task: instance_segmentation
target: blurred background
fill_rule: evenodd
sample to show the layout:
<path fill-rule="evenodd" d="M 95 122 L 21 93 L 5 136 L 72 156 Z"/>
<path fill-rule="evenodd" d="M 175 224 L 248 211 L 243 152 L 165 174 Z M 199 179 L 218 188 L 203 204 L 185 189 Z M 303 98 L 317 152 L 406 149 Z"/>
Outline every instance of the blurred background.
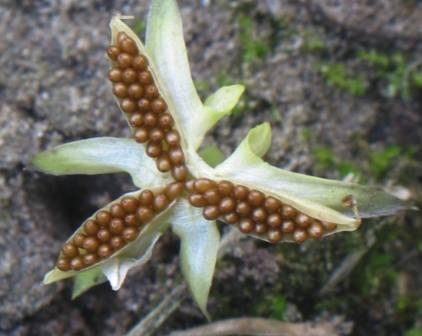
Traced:
<path fill-rule="evenodd" d="M 422 149 L 422 2 L 418 0 L 343 0 L 189 1 L 179 1 L 194 79 L 202 99 L 222 85 L 243 83 L 248 89 L 233 115 L 225 119 L 207 136 L 206 144 L 216 144 L 228 156 L 251 127 L 263 121 L 270 121 L 273 128 L 273 144 L 266 159 L 274 165 L 317 176 L 340 179 L 353 172 L 363 183 L 380 185 L 410 197 L 421 207 Z M 158 305 L 182 280 L 178 266 L 178 241 L 170 232 L 160 241 L 150 262 L 129 275 L 121 290 L 114 293 L 107 283 L 91 290 L 76 300 L 71 301 L 71 281 L 42 287 L 42 276 L 53 266 L 62 242 L 96 209 L 134 187 L 127 175 L 52 177 L 24 169 L 35 153 L 62 143 L 95 136 L 129 137 L 129 131 L 112 97 L 105 51 L 110 39 L 108 24 L 112 14 L 121 13 L 137 17 L 129 23 L 138 34 L 144 34 L 148 1 L 0 0 L 0 335 L 124 335 Z M 393 217 L 367 220 L 358 232 L 338 234 L 318 242 L 272 245 L 248 238 L 233 241 L 218 264 L 209 301 L 209 311 L 214 321 L 243 317 L 269 318 L 268 326 L 283 320 L 297 330 L 312 325 L 314 331 L 286 335 L 313 334 L 318 327 L 321 335 L 422 335 L 422 217 L 418 211 L 409 211 Z M 162 335 L 203 325 L 207 322 L 188 295 L 169 297 L 176 310 L 164 317 L 162 323 L 149 326 L 144 334 Z"/>

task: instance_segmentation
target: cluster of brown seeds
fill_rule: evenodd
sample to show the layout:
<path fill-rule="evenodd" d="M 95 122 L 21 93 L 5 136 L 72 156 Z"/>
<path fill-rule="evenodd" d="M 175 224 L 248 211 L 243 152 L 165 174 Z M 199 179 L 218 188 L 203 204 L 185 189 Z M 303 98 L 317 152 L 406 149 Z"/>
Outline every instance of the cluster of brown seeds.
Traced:
<path fill-rule="evenodd" d="M 189 201 L 193 206 L 203 208 L 203 216 L 209 220 L 221 219 L 228 224 L 236 224 L 241 231 L 245 233 L 254 233 L 274 243 L 281 241 L 283 237 L 291 239 L 297 242 L 303 242 L 309 238 L 318 238 L 323 237 L 324 233 L 332 231 L 336 228 L 335 224 L 319 221 L 308 216 L 288 205 L 284 204 L 279 200 L 271 196 L 265 196 L 262 192 L 255 190 L 251 190 L 244 186 L 240 185 L 235 185 L 228 181 L 223 181 L 217 182 L 203 178 L 190 180 L 184 185 L 189 192 Z"/>
<path fill-rule="evenodd" d="M 146 143 L 146 154 L 156 160 L 157 169 L 162 172 L 170 171 L 175 181 L 185 181 L 188 175 L 188 171 L 185 165 L 185 158 L 180 143 L 180 136 L 174 125 L 174 120 L 168 111 L 167 104 L 161 96 L 154 82 L 147 58 L 140 53 L 135 41 L 123 32 L 118 32 L 116 41 L 116 45 L 111 45 L 106 52 L 112 61 L 112 68 L 109 72 L 109 78 L 113 85 L 113 93 L 119 100 L 120 107 L 127 116 L 130 124 L 133 128 L 133 134 L 136 141 L 140 143 Z"/>
<path fill-rule="evenodd" d="M 142 191 L 138 197 L 130 196 L 124 197 L 116 203 L 112 204 L 108 210 L 102 210 L 96 213 L 95 217 L 86 221 L 80 231 L 71 240 L 64 244 L 60 255 L 56 265 L 62 271 L 74 270 L 76 271 L 91 266 L 104 259 L 123 247 L 130 242 L 136 239 L 144 226 L 149 222 L 159 213 L 166 209 L 171 202 L 178 197 L 183 191 L 184 187 L 183 183 L 177 182 L 173 182 L 166 187 L 162 192 L 155 193 L 147 189 Z"/>

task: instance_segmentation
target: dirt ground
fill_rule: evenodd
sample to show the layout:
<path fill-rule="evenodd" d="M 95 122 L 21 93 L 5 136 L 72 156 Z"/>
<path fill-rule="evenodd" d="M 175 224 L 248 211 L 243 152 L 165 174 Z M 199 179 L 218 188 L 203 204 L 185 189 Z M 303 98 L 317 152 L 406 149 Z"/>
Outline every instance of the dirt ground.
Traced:
<path fill-rule="evenodd" d="M 228 155 L 251 127 L 263 121 L 271 121 L 274 139 L 267 161 L 300 172 L 340 179 L 350 172 L 358 174 L 364 183 L 400 187 L 413 198 L 416 205 L 422 206 L 422 100 L 422 4 L 419 0 L 335 1 L 324 0 L 206 1 L 179 1 L 194 79 L 203 98 L 222 85 L 241 82 L 246 85 L 247 91 L 234 115 L 223 120 L 206 138 L 206 143 L 216 143 Z M 129 131 L 112 97 L 110 85 L 106 78 L 108 68 L 105 52 L 109 39 L 108 23 L 113 13 L 133 14 L 137 19 L 131 23 L 136 31 L 143 32 L 148 1 L 2 0 L 0 7 L 0 335 L 123 335 L 151 311 L 181 280 L 178 264 L 178 241 L 170 232 L 160 241 L 150 262 L 130 275 L 120 291 L 115 292 L 105 283 L 72 302 L 70 281 L 48 286 L 40 284 L 44 274 L 53 266 L 62 242 L 95 210 L 123 193 L 135 189 L 126 175 L 52 177 L 26 169 L 34 154 L 62 143 L 95 136 L 129 137 Z M 390 218 L 365 221 L 359 232 L 339 234 L 319 242 L 274 246 L 247 238 L 233 244 L 218 265 L 209 302 L 209 311 L 214 320 L 251 316 L 292 322 L 333 323 L 338 335 L 422 335 L 422 240 L 422 219 L 419 211 L 409 211 Z M 160 335 L 205 324 L 206 320 L 188 297 L 154 334 Z"/>

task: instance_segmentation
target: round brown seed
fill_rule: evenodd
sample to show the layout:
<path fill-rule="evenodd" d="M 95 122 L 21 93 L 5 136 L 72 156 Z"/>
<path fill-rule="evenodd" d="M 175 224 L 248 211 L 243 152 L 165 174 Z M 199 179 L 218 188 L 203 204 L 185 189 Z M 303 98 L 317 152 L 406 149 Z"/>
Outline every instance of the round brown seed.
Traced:
<path fill-rule="evenodd" d="M 139 205 L 139 201 L 134 197 L 130 196 L 126 196 L 121 199 L 121 204 L 125 211 L 125 212 L 130 213 L 135 213 Z"/>
<path fill-rule="evenodd" d="M 119 47 L 126 53 L 134 55 L 138 53 L 138 49 L 135 43 L 131 38 L 128 37 L 124 39 L 119 43 Z"/>
<path fill-rule="evenodd" d="M 190 180 L 185 183 L 185 188 L 189 191 L 187 192 L 193 193 L 195 190 L 194 186 L 195 180 L 193 179 L 191 180 Z"/>
<path fill-rule="evenodd" d="M 250 233 L 254 230 L 255 226 L 254 222 L 250 219 L 249 218 L 245 218 L 240 221 L 239 226 L 240 231 L 244 233 Z"/>
<path fill-rule="evenodd" d="M 123 69 L 128 68 L 131 66 L 133 59 L 133 57 L 126 53 L 120 53 L 117 57 L 116 61 L 117 61 L 119 67 Z"/>
<path fill-rule="evenodd" d="M 281 226 L 282 223 L 282 219 L 281 215 L 277 213 L 273 213 L 268 216 L 267 221 L 268 225 L 273 228 L 277 228 Z"/>
<path fill-rule="evenodd" d="M 122 83 L 117 83 L 113 85 L 113 93 L 116 97 L 120 98 L 124 98 L 127 97 L 128 94 L 126 85 L 125 85 Z"/>
<path fill-rule="evenodd" d="M 310 236 L 317 239 L 322 237 L 322 236 L 324 232 L 323 227 L 317 222 L 313 222 L 307 231 Z"/>
<path fill-rule="evenodd" d="M 106 258 L 112 254 L 112 250 L 110 246 L 107 244 L 103 244 L 99 246 L 98 251 L 97 253 L 99 257 L 104 258 Z"/>
<path fill-rule="evenodd" d="M 134 101 L 130 99 L 126 98 L 120 102 L 121 109 L 125 112 L 127 113 L 131 113 L 135 112 L 136 108 L 136 105 Z"/>
<path fill-rule="evenodd" d="M 216 189 L 212 189 L 207 191 L 203 194 L 205 200 L 207 201 L 207 204 L 211 205 L 215 205 L 219 203 L 221 198 L 217 190 Z"/>
<path fill-rule="evenodd" d="M 129 121 L 130 125 L 134 127 L 138 127 L 142 126 L 143 122 L 143 115 L 140 113 L 135 113 L 130 116 Z"/>
<path fill-rule="evenodd" d="M 164 133 L 161 129 L 155 128 L 151 130 L 149 134 L 149 137 L 151 141 L 158 142 L 164 139 Z"/>
<path fill-rule="evenodd" d="M 113 250 L 117 250 L 124 246 L 124 241 L 121 237 L 117 236 L 114 236 L 110 241 L 110 245 Z"/>
<path fill-rule="evenodd" d="M 89 266 L 94 265 L 98 260 L 97 256 L 94 254 L 87 254 L 83 256 L 83 262 L 84 266 L 88 267 Z"/>
<path fill-rule="evenodd" d="M 133 60 L 133 66 L 136 70 L 141 71 L 145 70 L 147 68 L 148 62 L 145 57 L 146 56 L 140 55 L 136 56 L 135 56 Z"/>
<path fill-rule="evenodd" d="M 154 200 L 154 194 L 151 190 L 147 189 L 146 189 L 142 191 L 139 196 L 139 199 L 142 205 L 147 206 L 153 205 L 152 204 Z"/>
<path fill-rule="evenodd" d="M 110 232 L 106 229 L 100 229 L 97 234 L 97 238 L 102 242 L 108 242 L 110 240 L 111 236 Z"/>
<path fill-rule="evenodd" d="M 145 206 L 140 206 L 137 212 L 137 217 L 139 221 L 143 224 L 145 224 L 149 222 L 154 216 L 154 211 L 149 208 Z M 130 225 L 133 226 L 135 225 Z"/>
<path fill-rule="evenodd" d="M 121 31 L 122 32 L 118 32 L 117 37 L 116 35 L 117 44 L 120 46 L 123 41 L 127 38 L 128 38 L 128 36 L 125 32 Z"/>
<path fill-rule="evenodd" d="M 165 194 L 159 194 L 154 198 L 153 207 L 156 212 L 160 212 L 164 210 L 169 204 L 170 203 L 169 200 Z"/>
<path fill-rule="evenodd" d="M 149 138 L 149 132 L 146 128 L 142 127 L 140 128 L 139 128 L 135 131 L 134 136 L 135 140 L 140 143 L 145 143 Z"/>
<path fill-rule="evenodd" d="M 296 216 L 295 221 L 296 223 L 300 228 L 304 228 L 305 229 L 309 227 L 312 222 L 312 219 L 308 216 L 304 214 L 300 213 Z"/>
<path fill-rule="evenodd" d="M 233 212 L 226 214 L 223 218 L 225 222 L 229 224 L 233 224 L 239 221 L 240 218 L 239 217 L 237 213 Z"/>
<path fill-rule="evenodd" d="M 141 112 L 145 113 L 150 111 L 151 107 L 151 106 L 150 102 L 147 99 L 143 98 L 138 101 L 138 107 L 140 111 Z"/>
<path fill-rule="evenodd" d="M 171 173 L 172 176 L 176 181 L 183 182 L 187 179 L 188 175 L 188 171 L 185 165 L 180 165 L 172 168 Z"/>
<path fill-rule="evenodd" d="M 120 51 L 118 47 L 116 46 L 109 46 L 107 49 L 107 54 L 112 60 L 116 60 L 118 55 L 120 54 Z"/>
<path fill-rule="evenodd" d="M 305 230 L 300 229 L 296 229 L 293 234 L 293 238 L 296 242 L 300 243 L 304 242 L 307 238 L 308 236 Z"/>
<path fill-rule="evenodd" d="M 139 75 L 139 82 L 143 85 L 148 85 L 152 83 L 153 81 L 153 79 L 151 73 L 148 71 L 142 71 Z"/>
<path fill-rule="evenodd" d="M 256 190 L 253 190 L 249 192 L 248 199 L 249 203 L 253 206 L 259 206 L 263 204 L 265 199 L 265 197 L 263 193 Z"/>
<path fill-rule="evenodd" d="M 268 230 L 268 226 L 266 224 L 262 223 L 257 223 L 255 226 L 255 232 L 258 234 L 263 234 L 267 232 Z"/>
<path fill-rule="evenodd" d="M 76 258 L 72 258 L 70 262 L 70 268 L 73 270 L 77 271 L 81 270 L 84 266 L 83 259 L 80 257 L 74 257 Z"/>
<path fill-rule="evenodd" d="M 128 214 L 130 215 L 126 215 L 124 219 L 126 225 L 131 226 L 138 226 L 139 224 L 139 222 L 137 218 L 136 214 Z"/>
<path fill-rule="evenodd" d="M 196 207 L 203 207 L 207 205 L 207 202 L 203 196 L 204 195 L 198 194 L 190 194 L 188 198 L 191 205 L 195 206 Z"/>
<path fill-rule="evenodd" d="M 113 82 L 120 82 L 122 79 L 122 72 L 118 69 L 112 69 L 109 71 L 108 78 Z"/>
<path fill-rule="evenodd" d="M 209 179 L 205 178 L 200 178 L 195 180 L 194 185 L 195 191 L 199 193 L 204 193 L 207 191 L 216 187 L 216 183 L 213 181 Z"/>
<path fill-rule="evenodd" d="M 185 161 L 183 152 L 180 147 L 176 147 L 169 150 L 169 157 L 171 162 L 175 165 L 180 165 L 184 163 Z"/>
<path fill-rule="evenodd" d="M 138 84 L 131 84 L 128 89 L 128 94 L 131 98 L 138 99 L 142 97 L 144 92 L 143 87 Z"/>
<path fill-rule="evenodd" d="M 240 185 L 238 185 L 234 187 L 234 195 L 237 200 L 243 200 L 247 199 L 249 192 L 248 188 L 245 187 Z"/>
<path fill-rule="evenodd" d="M 145 89 L 145 94 L 146 98 L 147 98 L 151 100 L 157 98 L 159 94 L 157 89 L 155 85 L 151 84 L 152 85 L 148 85 Z"/>
<path fill-rule="evenodd" d="M 179 146 L 180 142 L 180 137 L 179 133 L 175 130 L 170 130 L 172 131 L 167 132 L 165 138 L 166 136 L 166 140 L 169 145 L 169 146 L 174 147 Z"/>
<path fill-rule="evenodd" d="M 329 232 L 334 231 L 337 227 L 337 225 L 333 223 L 322 221 L 321 222 L 321 223 L 325 230 L 327 230 Z"/>
<path fill-rule="evenodd" d="M 130 68 L 126 69 L 125 69 L 122 74 L 122 79 L 124 83 L 129 84 L 135 83 L 137 80 L 137 73 L 134 69 Z"/>
<path fill-rule="evenodd" d="M 248 203 L 246 202 L 239 202 L 236 206 L 236 211 L 240 216 L 245 217 L 249 215 L 251 213 L 252 209 Z"/>
<path fill-rule="evenodd" d="M 184 186 L 183 183 L 179 182 L 171 182 L 165 189 L 165 193 L 169 200 L 171 200 L 171 201 L 179 197 L 183 191 Z"/>
<path fill-rule="evenodd" d="M 96 252 L 98 248 L 99 244 L 98 240 L 96 238 L 92 237 L 89 237 L 85 239 L 83 244 L 83 248 L 89 252 Z"/>
<path fill-rule="evenodd" d="M 287 221 L 283 221 L 282 226 L 282 231 L 285 233 L 291 233 L 295 230 L 295 226 L 294 222 L 290 220 L 285 220 Z"/>
<path fill-rule="evenodd" d="M 112 217 L 110 213 L 107 211 L 102 210 L 98 212 L 97 212 L 95 217 L 97 222 L 100 226 L 107 226 L 110 221 Z"/>
<path fill-rule="evenodd" d="M 267 216 L 267 214 L 264 208 L 262 207 L 258 208 L 255 208 L 252 213 L 252 218 L 257 222 L 263 222 L 266 220 Z"/>
<path fill-rule="evenodd" d="M 161 172 L 167 172 L 171 169 L 172 165 L 168 156 L 167 153 L 164 153 L 158 158 L 156 163 L 157 169 Z"/>
<path fill-rule="evenodd" d="M 282 238 L 282 232 L 280 230 L 274 229 L 270 229 L 267 234 L 268 238 L 271 243 L 275 243 L 279 242 Z"/>
<path fill-rule="evenodd" d="M 147 127 L 155 127 L 157 123 L 157 119 L 154 114 L 153 114 L 149 112 L 145 114 L 144 119 L 144 125 Z"/>
<path fill-rule="evenodd" d="M 75 235 L 73 239 L 73 243 L 78 247 L 82 247 L 84 242 L 86 238 L 87 237 L 83 234 L 79 233 Z"/>
<path fill-rule="evenodd" d="M 63 253 L 66 257 L 71 258 L 76 257 L 79 253 L 78 249 L 74 244 L 70 243 L 67 243 L 63 246 L 62 251 Z"/>
<path fill-rule="evenodd" d="M 203 216 L 208 220 L 213 220 L 217 219 L 220 215 L 220 214 L 219 210 L 217 206 L 212 205 L 210 206 L 206 206 L 203 210 Z"/>
<path fill-rule="evenodd" d="M 275 212 L 279 210 L 281 206 L 281 202 L 275 198 L 271 196 L 270 196 L 266 198 L 265 201 L 264 205 L 268 212 Z"/>
<path fill-rule="evenodd" d="M 219 206 L 219 210 L 220 212 L 225 214 L 231 212 L 235 209 L 236 205 L 235 201 L 231 198 L 229 197 L 225 197 L 220 201 Z"/>
<path fill-rule="evenodd" d="M 122 205 L 120 204 L 113 204 L 110 209 L 110 210 L 112 217 L 123 218 L 124 218 L 125 214 L 125 211 Z"/>
<path fill-rule="evenodd" d="M 170 128 L 174 125 L 174 121 L 170 114 L 166 113 L 162 114 L 164 115 L 161 115 L 158 121 L 158 126 L 164 130 L 172 129 Z"/>
<path fill-rule="evenodd" d="M 122 236 L 124 240 L 125 241 L 127 242 L 135 240 L 137 236 L 139 231 L 136 228 L 132 227 L 127 227 L 123 232 Z"/>
<path fill-rule="evenodd" d="M 148 156 L 155 158 L 159 157 L 162 153 L 162 147 L 160 142 L 155 142 L 149 141 L 146 147 L 146 152 Z"/>
<path fill-rule="evenodd" d="M 295 209 L 288 205 L 283 205 L 282 208 L 281 212 L 284 218 L 289 218 L 289 219 L 293 218 L 296 214 L 296 213 Z"/>
<path fill-rule="evenodd" d="M 232 183 L 228 181 L 220 181 L 219 183 L 218 181 L 217 187 L 220 194 L 224 196 L 229 196 L 232 194 L 234 187 Z"/>
<path fill-rule="evenodd" d="M 122 219 L 118 218 L 113 218 L 115 219 L 112 219 L 109 225 L 109 229 L 112 234 L 116 235 L 120 235 L 123 231 L 125 227 L 124 222 Z"/>
<path fill-rule="evenodd" d="M 99 228 L 99 226 L 96 222 L 95 220 L 89 219 L 84 225 L 84 230 L 87 235 L 94 235 L 98 232 Z"/>
<path fill-rule="evenodd" d="M 156 114 L 159 114 L 165 112 L 167 108 L 167 104 L 165 102 L 162 98 L 156 98 L 152 103 L 152 112 Z"/>
<path fill-rule="evenodd" d="M 59 270 L 64 271 L 66 271 L 70 270 L 70 264 L 68 259 L 66 258 L 61 258 L 56 262 L 56 266 Z"/>

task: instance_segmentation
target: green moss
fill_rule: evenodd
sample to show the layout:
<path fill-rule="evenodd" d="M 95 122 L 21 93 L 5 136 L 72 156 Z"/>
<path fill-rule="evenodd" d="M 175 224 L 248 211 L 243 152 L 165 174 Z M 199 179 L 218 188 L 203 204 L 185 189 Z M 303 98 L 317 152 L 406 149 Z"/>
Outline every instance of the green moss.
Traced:
<path fill-rule="evenodd" d="M 330 148 L 322 146 L 317 146 L 319 147 L 314 148 L 312 153 L 315 164 L 315 170 L 318 172 L 323 172 L 329 170 L 334 170 L 338 172 L 341 176 L 345 176 L 351 173 L 356 175 L 360 175 L 360 170 L 353 162 L 343 159 L 342 159 L 332 152 Z"/>
<path fill-rule="evenodd" d="M 405 332 L 404 336 L 422 336 L 422 329 L 420 328 L 413 328 Z"/>
<path fill-rule="evenodd" d="M 129 22 L 133 31 L 139 36 L 144 36 L 146 28 L 146 22 L 142 20 L 138 19 L 136 19 L 134 20 Z"/>
<path fill-rule="evenodd" d="M 323 40 L 319 34 L 312 30 L 307 30 L 302 33 L 303 42 L 301 47 L 301 51 L 305 53 L 310 53 L 314 54 L 321 53 L 327 50 L 327 47 L 324 40 Z"/>
<path fill-rule="evenodd" d="M 320 66 L 320 71 L 322 75 L 326 81 L 328 85 L 335 87 L 341 90 L 349 93 L 355 96 L 361 96 L 366 93 L 367 85 L 363 76 L 356 75 L 347 70 L 343 64 L 337 63 L 326 63 Z"/>
<path fill-rule="evenodd" d="M 259 301 L 255 307 L 255 315 L 260 316 L 264 316 L 270 318 L 282 320 L 284 316 L 287 306 L 287 301 L 285 297 L 281 294 L 274 294 L 265 297 L 260 301 Z"/>

